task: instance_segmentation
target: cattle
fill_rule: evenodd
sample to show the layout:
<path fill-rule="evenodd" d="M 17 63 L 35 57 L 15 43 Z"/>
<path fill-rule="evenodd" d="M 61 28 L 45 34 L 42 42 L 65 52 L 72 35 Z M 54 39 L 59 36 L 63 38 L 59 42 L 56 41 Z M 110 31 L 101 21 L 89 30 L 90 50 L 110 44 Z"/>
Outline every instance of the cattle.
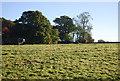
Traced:
<path fill-rule="evenodd" d="M 18 45 L 23 45 L 25 43 L 25 39 L 23 38 L 18 38 Z"/>

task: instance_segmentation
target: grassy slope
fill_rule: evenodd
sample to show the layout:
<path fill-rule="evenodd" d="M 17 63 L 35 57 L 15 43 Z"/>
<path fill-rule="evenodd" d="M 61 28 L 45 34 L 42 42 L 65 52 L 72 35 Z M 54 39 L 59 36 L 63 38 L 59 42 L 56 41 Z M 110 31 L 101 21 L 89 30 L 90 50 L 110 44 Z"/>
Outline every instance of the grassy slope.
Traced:
<path fill-rule="evenodd" d="M 118 74 L 118 44 L 68 44 L 57 44 L 51 45 L 53 44 L 49 45 L 19 45 L 21 46 L 15 45 L 3 45 L 2 47 L 3 52 L 2 53 L 2 62 L 3 60 L 2 67 L 3 65 L 2 74 L 2 78 L 13 79 L 47 79 L 51 78 L 56 79 L 77 79 L 82 78 L 91 79 L 95 78 L 100 79 L 98 78 L 104 79 L 108 78 L 115 79 L 119 77 Z"/>

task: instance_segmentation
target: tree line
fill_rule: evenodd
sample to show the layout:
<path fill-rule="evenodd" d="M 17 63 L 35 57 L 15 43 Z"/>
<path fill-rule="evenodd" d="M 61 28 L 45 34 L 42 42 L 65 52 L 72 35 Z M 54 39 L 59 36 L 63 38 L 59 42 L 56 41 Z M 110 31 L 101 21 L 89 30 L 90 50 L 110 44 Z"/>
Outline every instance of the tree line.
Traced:
<path fill-rule="evenodd" d="M 89 13 L 90 12 L 84 12 L 79 15 L 76 16 L 76 18 L 71 18 L 68 16 L 64 15 L 59 17 L 60 18 L 56 18 L 52 21 L 56 24 L 55 25 L 51 25 L 50 21 L 41 13 L 43 12 L 37 11 L 24 11 L 19 19 L 17 19 L 14 21 L 8 20 L 4 18 L 0 18 L 0 19 L 2 22 L 2 38 L 3 44 L 16 44 L 18 38 L 25 38 L 26 40 L 26 44 L 45 44 L 50 43 L 55 44 L 59 42 L 69 43 L 70 42 L 76 42 L 80 43 L 85 41 L 83 40 L 88 40 L 88 42 L 94 42 L 94 40 L 91 35 L 92 26 L 89 21 L 91 19 L 92 19 Z"/>

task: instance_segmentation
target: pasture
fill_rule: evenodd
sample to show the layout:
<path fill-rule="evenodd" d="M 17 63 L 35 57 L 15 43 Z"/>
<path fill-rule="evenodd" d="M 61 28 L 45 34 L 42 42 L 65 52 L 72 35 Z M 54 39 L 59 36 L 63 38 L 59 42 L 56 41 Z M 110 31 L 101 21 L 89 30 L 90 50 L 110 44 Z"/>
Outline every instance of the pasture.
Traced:
<path fill-rule="evenodd" d="M 113 44 L 107 43 L 109 44 L 53 44 L 43 45 L 45 44 L 37 45 L 2 45 L 2 79 L 97 79 L 95 80 L 100 79 L 101 80 L 110 79 L 116 80 L 120 79 L 119 73 L 118 72 L 119 68 L 118 66 L 120 59 L 118 59 L 118 44 L 114 43 Z"/>

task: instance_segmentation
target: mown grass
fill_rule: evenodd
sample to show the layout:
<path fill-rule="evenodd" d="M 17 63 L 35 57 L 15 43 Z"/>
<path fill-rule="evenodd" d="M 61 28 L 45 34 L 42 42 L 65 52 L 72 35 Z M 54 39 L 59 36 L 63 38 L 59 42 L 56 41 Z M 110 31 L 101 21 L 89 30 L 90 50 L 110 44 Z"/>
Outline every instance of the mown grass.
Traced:
<path fill-rule="evenodd" d="M 120 79 L 119 72 L 118 74 L 119 64 L 118 66 L 120 59 L 118 59 L 118 44 L 114 44 L 116 43 L 112 44 L 60 44 L 40 45 L 3 45 L 2 48 L 2 79 L 111 79 L 115 80 L 116 79 Z"/>

